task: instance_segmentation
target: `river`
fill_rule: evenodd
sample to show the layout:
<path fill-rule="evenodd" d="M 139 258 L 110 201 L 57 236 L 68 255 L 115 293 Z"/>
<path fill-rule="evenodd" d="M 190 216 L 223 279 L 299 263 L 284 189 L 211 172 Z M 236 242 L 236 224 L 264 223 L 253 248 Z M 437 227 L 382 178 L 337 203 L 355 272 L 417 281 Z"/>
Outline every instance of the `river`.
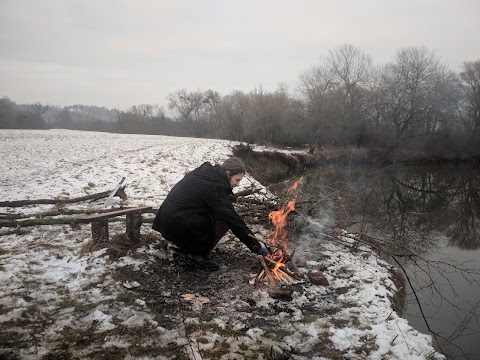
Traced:
<path fill-rule="evenodd" d="M 467 166 L 398 165 L 379 167 L 360 165 L 342 166 L 321 166 L 303 177 L 297 199 L 297 208 L 300 213 L 314 218 L 329 226 L 339 226 L 353 233 L 361 233 L 381 242 L 384 256 L 396 266 L 404 269 L 407 275 L 407 293 L 403 316 L 420 332 L 434 334 L 441 349 L 448 357 L 458 359 L 480 359 L 480 169 Z"/>

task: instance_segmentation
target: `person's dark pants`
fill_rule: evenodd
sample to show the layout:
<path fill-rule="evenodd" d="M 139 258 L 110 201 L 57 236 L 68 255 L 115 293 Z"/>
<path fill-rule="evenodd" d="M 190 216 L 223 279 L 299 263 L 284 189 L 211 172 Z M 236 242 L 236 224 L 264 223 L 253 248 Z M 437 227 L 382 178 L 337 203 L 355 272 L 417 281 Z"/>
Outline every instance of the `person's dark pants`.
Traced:
<path fill-rule="evenodd" d="M 204 221 L 204 217 L 198 217 L 192 216 L 186 223 L 186 228 L 178 230 L 178 234 L 162 234 L 165 238 L 173 243 L 180 248 L 189 253 L 205 256 L 214 248 L 229 229 L 227 225 L 223 221 L 211 222 L 207 223 Z"/>

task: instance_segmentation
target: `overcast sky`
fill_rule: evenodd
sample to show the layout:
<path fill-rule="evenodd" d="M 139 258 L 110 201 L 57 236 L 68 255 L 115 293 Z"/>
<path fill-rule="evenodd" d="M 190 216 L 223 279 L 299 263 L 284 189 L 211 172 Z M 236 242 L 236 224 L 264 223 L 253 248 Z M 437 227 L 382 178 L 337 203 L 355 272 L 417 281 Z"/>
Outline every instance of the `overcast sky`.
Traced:
<path fill-rule="evenodd" d="M 235 90 L 249 91 L 261 85 L 267 91 L 274 91 L 280 83 L 286 83 L 292 91 L 298 83 L 298 75 L 337 47 L 349 43 L 370 55 L 377 65 L 390 61 L 399 49 L 412 46 L 423 46 L 434 51 L 453 71 L 459 71 L 463 62 L 480 60 L 480 0 L 290 0 L 188 0 L 0 0 L 0 97 L 6 96 L 17 103 L 41 103 L 62 106 L 74 104 L 95 105 L 124 110 L 138 104 L 158 104 L 167 108 L 167 94 L 183 88 L 190 91 L 212 89 L 226 95 Z"/>

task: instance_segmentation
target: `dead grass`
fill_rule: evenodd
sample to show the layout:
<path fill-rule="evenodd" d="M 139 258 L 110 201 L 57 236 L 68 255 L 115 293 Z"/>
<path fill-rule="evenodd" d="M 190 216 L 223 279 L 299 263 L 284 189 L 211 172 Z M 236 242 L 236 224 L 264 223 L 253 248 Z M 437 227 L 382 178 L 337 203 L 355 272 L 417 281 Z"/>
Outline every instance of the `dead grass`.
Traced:
<path fill-rule="evenodd" d="M 405 275 L 400 271 L 402 270 L 391 268 L 389 271 L 391 275 L 390 277 L 396 286 L 397 290 L 392 297 L 389 296 L 392 306 L 393 310 L 398 314 L 398 316 L 402 317 L 405 304 L 406 294 L 406 280 Z"/>
<path fill-rule="evenodd" d="M 331 333 L 327 332 L 324 332 L 318 335 L 318 343 L 316 343 L 309 353 L 310 355 L 322 354 L 322 357 L 327 358 L 333 360 L 341 360 L 345 359 L 342 352 L 336 349 L 333 344 L 329 337 Z"/>

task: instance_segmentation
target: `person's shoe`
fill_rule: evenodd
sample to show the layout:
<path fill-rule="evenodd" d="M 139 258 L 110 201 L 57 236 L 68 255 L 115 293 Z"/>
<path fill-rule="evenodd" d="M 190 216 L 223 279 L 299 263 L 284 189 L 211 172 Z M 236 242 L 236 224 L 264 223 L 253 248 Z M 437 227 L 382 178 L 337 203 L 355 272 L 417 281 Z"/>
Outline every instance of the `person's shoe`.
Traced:
<path fill-rule="evenodd" d="M 207 256 L 203 256 L 198 254 L 187 254 L 186 259 L 186 263 L 191 266 L 202 270 L 211 271 L 215 271 L 220 269 L 218 268 L 220 268 L 218 264 L 210 260 Z"/>

